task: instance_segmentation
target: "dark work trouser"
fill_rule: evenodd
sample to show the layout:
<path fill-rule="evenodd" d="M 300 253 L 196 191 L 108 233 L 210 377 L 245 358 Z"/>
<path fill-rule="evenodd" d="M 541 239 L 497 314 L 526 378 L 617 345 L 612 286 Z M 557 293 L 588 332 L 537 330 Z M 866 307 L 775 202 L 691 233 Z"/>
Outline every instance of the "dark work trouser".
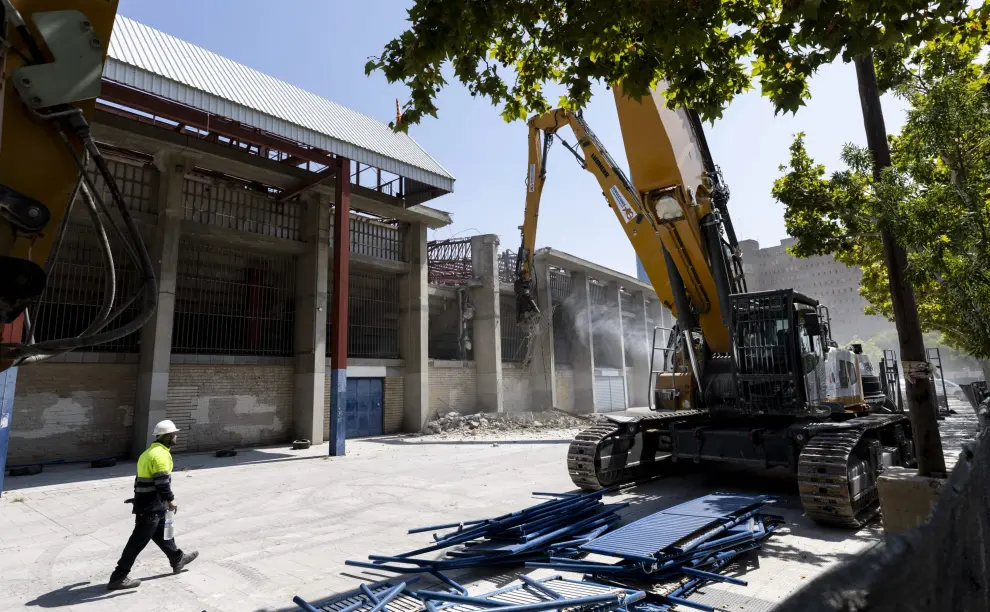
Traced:
<path fill-rule="evenodd" d="M 174 539 L 166 540 L 164 536 L 164 514 L 147 513 L 135 515 L 135 527 L 124 549 L 116 567 L 110 579 L 112 581 L 122 579 L 128 575 L 137 557 L 152 539 L 168 558 L 170 563 L 173 567 L 182 558 L 182 551 L 176 546 Z"/>

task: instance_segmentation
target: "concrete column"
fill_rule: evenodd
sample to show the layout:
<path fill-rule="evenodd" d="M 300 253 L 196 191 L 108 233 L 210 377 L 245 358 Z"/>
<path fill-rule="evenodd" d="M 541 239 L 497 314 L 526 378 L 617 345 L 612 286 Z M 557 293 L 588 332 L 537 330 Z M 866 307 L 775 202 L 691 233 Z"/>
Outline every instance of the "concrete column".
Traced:
<path fill-rule="evenodd" d="M 649 407 L 651 395 L 649 390 L 650 380 L 650 343 L 652 336 L 652 330 L 648 329 L 647 318 L 647 305 L 645 293 L 640 291 L 632 294 L 631 305 L 634 317 L 631 329 L 624 329 L 625 351 L 628 367 L 632 368 L 631 375 L 627 377 L 627 394 L 630 407 Z"/>
<path fill-rule="evenodd" d="M 324 437 L 325 386 L 326 382 L 326 327 L 327 323 L 330 216 L 329 202 L 313 192 L 304 196 L 298 205 L 303 207 L 303 238 L 306 243 L 306 252 L 297 261 L 294 362 L 293 431 L 295 439 L 308 439 L 314 445 L 323 443 Z"/>
<path fill-rule="evenodd" d="M 549 265 L 544 261 L 536 261 L 534 270 L 536 301 L 542 315 L 540 326 L 531 338 L 532 345 L 530 365 L 530 398 L 531 410 L 539 411 L 557 407 L 556 374 L 554 355 L 554 335 L 552 311 L 553 306 L 551 298 Z"/>
<path fill-rule="evenodd" d="M 407 258 L 411 270 L 400 280 L 400 350 L 404 363 L 404 405 L 403 428 L 409 432 L 420 432 L 429 418 L 429 386 L 428 331 L 429 315 L 428 292 L 427 226 L 421 223 L 409 224 L 405 238 Z"/>
<path fill-rule="evenodd" d="M 623 378 L 623 408 L 629 408 L 628 385 L 626 378 L 626 366 L 624 332 L 624 325 L 621 306 L 621 286 L 613 280 L 606 285 L 606 303 L 597 322 L 601 329 L 606 332 L 603 336 L 607 343 L 608 367 L 618 367 Z M 602 367 L 607 367 L 604 363 Z"/>
<path fill-rule="evenodd" d="M 577 413 L 595 413 L 594 372 L 594 343 L 592 327 L 589 279 L 585 272 L 571 272 L 572 292 L 567 301 L 572 310 L 576 333 L 571 344 L 571 355 L 574 374 L 574 408 Z"/>
<path fill-rule="evenodd" d="M 153 316 L 140 331 L 140 359 L 135 402 L 134 431 L 131 455 L 135 458 L 143 452 L 153 439 L 153 429 L 156 423 L 166 418 L 166 413 L 177 268 L 183 201 L 184 176 L 193 166 L 193 158 L 170 152 L 163 152 L 155 156 L 154 164 L 158 171 L 157 192 L 158 219 L 148 246 L 158 285 L 158 304 Z"/>
<path fill-rule="evenodd" d="M 471 298 L 475 311 L 473 322 L 473 350 L 476 367 L 476 372 L 478 407 L 481 412 L 503 412 L 500 303 L 500 282 L 498 272 L 498 238 L 494 235 L 473 236 L 471 241 L 473 275 L 477 285 L 471 289 Z M 515 316 L 515 313 L 506 313 L 506 316 Z"/>

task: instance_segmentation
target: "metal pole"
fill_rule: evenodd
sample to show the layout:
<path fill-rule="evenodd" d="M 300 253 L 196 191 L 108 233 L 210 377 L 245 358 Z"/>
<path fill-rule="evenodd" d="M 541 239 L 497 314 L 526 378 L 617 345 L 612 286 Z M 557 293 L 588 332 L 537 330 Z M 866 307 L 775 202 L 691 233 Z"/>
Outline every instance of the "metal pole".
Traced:
<path fill-rule="evenodd" d="M 0 371 L 0 495 L 2 495 L 10 429 L 18 368 L 9 368 Z M 21 341 L 24 319 L 22 315 L 10 324 L 0 326 L 0 340 L 4 343 Z M 8 365 L 0 357 L 0 368 Z"/>
<path fill-rule="evenodd" d="M 350 159 L 339 157 L 335 188 L 334 215 L 333 280 L 331 300 L 331 348 L 329 456 L 344 456 L 346 432 L 345 423 L 346 391 L 347 383 L 346 375 L 348 340 L 348 295 L 350 238 L 349 233 L 350 203 Z"/>

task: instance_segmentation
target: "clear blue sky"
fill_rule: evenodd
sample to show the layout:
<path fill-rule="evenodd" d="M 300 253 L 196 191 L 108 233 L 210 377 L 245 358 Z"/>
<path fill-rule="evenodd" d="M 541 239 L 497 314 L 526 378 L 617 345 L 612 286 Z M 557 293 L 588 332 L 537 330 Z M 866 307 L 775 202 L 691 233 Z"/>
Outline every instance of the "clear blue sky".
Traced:
<path fill-rule="evenodd" d="M 379 72 L 365 77 L 364 66 L 369 56 L 378 55 L 385 44 L 404 30 L 407 2 L 400 0 L 365 0 L 358 2 L 315 0 L 214 0 L 151 2 L 144 0 L 120 0 L 121 14 L 386 122 L 395 116 L 395 99 L 406 100 L 402 85 L 389 85 Z M 772 106 L 755 91 L 736 100 L 707 134 L 716 163 L 721 166 L 732 193 L 730 208 L 739 238 L 754 238 L 767 247 L 785 237 L 782 208 L 769 194 L 794 133 L 806 131 L 809 152 L 831 170 L 839 168 L 838 155 L 845 142 L 865 143 L 853 65 L 837 64 L 821 72 L 811 83 L 813 99 L 795 116 L 774 116 Z M 439 96 L 439 116 L 411 129 L 411 135 L 456 177 L 455 192 L 429 203 L 452 214 L 454 225 L 431 233 L 433 238 L 489 233 L 499 234 L 503 248 L 517 248 L 525 195 L 526 129 L 521 121 L 506 125 L 488 102 L 470 97 L 465 88 L 454 81 Z M 538 245 L 556 248 L 635 276 L 635 256 L 592 175 L 580 169 L 560 144 L 554 146 L 542 207 Z M 585 115 L 593 129 L 620 164 L 626 163 L 611 93 L 600 87 Z M 904 104 L 888 98 L 884 103 L 888 131 L 896 131 L 902 125 Z"/>

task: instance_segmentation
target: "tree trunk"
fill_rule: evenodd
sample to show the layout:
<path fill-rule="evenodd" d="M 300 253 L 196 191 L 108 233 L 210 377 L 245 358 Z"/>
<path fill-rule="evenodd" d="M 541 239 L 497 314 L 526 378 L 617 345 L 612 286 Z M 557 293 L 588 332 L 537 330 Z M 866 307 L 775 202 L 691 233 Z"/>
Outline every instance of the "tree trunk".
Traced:
<path fill-rule="evenodd" d="M 980 363 L 981 367 L 984 377 L 984 381 L 990 386 L 990 360 L 982 360 Z"/>
<path fill-rule="evenodd" d="M 907 261 L 906 251 L 889 230 L 883 229 L 881 233 L 892 301 L 895 323 L 898 334 L 900 357 L 905 373 L 909 372 L 911 362 L 926 363 L 927 359 L 914 290 L 905 276 Z M 947 472 L 938 428 L 936 398 L 931 382 L 926 376 L 913 380 L 905 376 L 906 393 L 918 463 L 918 473 L 922 476 L 940 476 Z M 854 59 L 868 145 L 874 159 L 874 178 L 878 180 L 883 169 L 892 166 L 872 53 Z"/>

